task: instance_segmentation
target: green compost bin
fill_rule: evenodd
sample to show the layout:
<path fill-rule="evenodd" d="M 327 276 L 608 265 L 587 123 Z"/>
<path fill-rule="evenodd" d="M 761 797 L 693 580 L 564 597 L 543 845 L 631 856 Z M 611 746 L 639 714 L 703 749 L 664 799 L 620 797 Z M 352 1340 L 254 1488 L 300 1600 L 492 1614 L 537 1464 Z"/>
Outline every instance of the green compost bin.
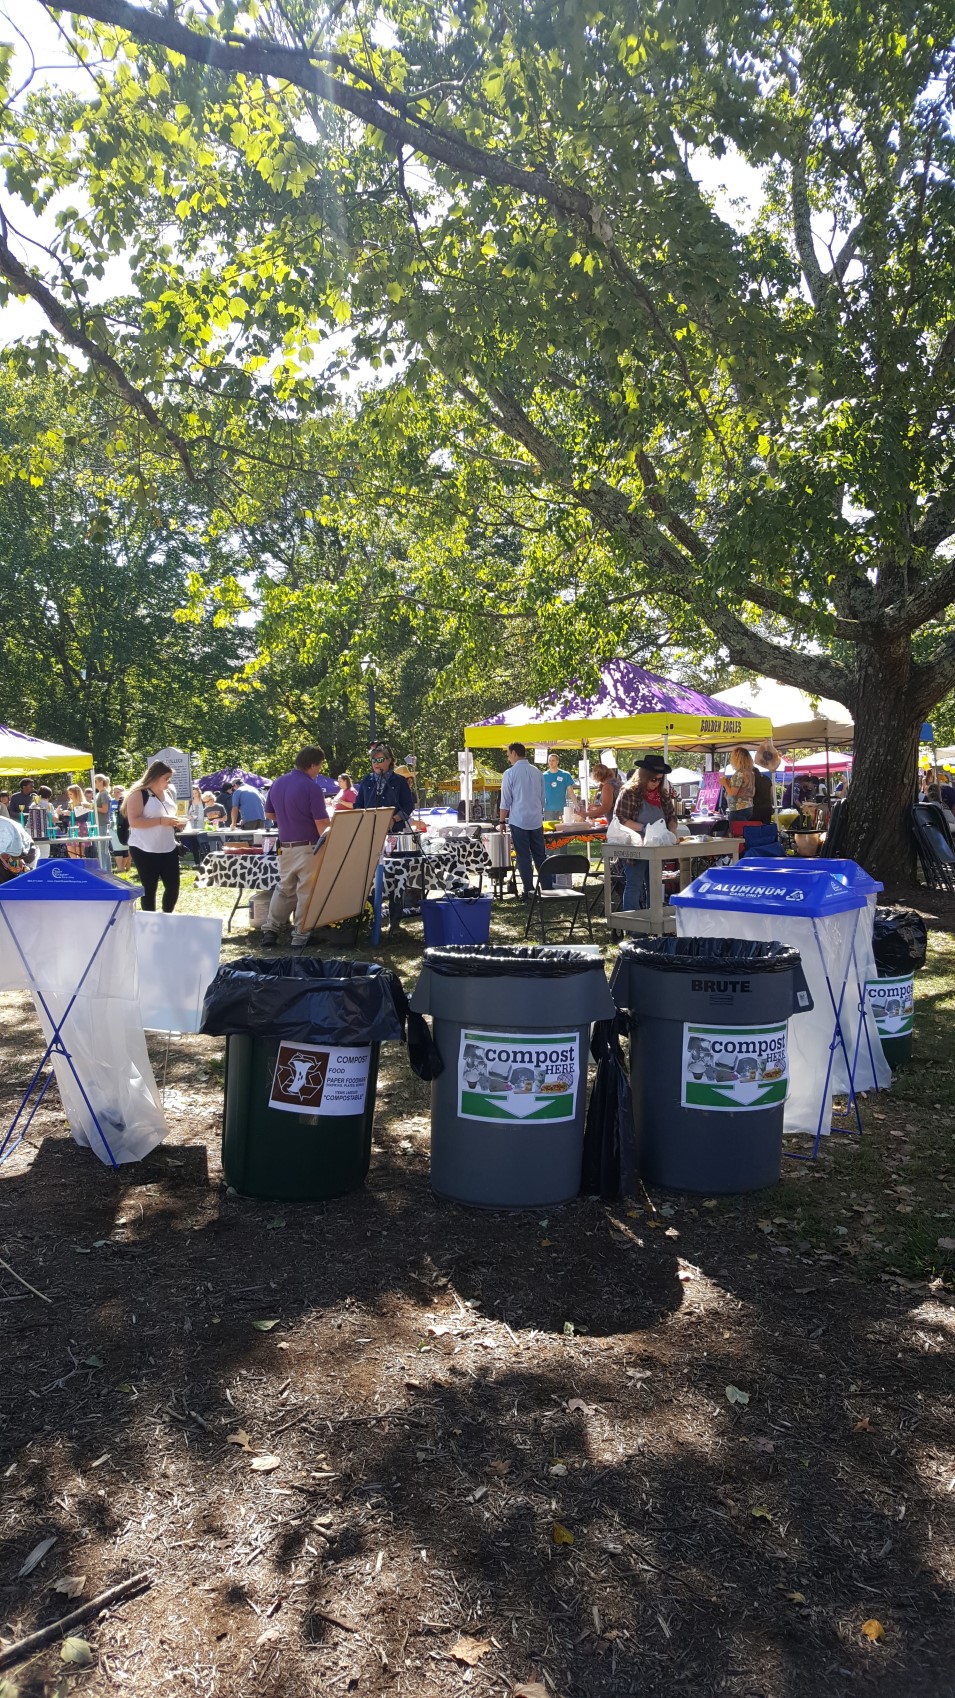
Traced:
<path fill-rule="evenodd" d="M 380 964 L 340 960 L 245 957 L 221 969 L 207 992 L 201 1030 L 227 1037 L 222 1155 L 226 1181 L 244 1196 L 280 1201 L 322 1201 L 359 1189 L 369 1168 L 380 1042 L 404 1036 L 406 1001 L 398 977 Z"/>

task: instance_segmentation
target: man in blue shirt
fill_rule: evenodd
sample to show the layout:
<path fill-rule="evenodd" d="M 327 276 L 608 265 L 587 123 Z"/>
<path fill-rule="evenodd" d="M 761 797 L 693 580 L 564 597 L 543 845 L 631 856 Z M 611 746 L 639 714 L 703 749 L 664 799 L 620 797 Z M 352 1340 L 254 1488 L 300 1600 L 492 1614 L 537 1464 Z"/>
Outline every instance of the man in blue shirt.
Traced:
<path fill-rule="evenodd" d="M 548 755 L 546 768 L 543 773 L 544 787 L 544 819 L 562 819 L 567 793 L 575 784 L 575 778 L 571 773 L 559 766 L 559 757 L 557 751 L 551 750 Z"/>
<path fill-rule="evenodd" d="M 544 778 L 540 771 L 526 760 L 526 747 L 521 743 L 512 743 L 506 752 L 511 766 L 502 777 L 500 816 L 502 824 L 509 825 L 525 900 L 533 894 L 533 874 L 532 861 L 539 871 L 546 857 L 546 848 L 543 827 L 544 798 Z"/>
<path fill-rule="evenodd" d="M 254 828 L 265 827 L 265 809 L 261 793 L 257 788 L 250 784 L 243 782 L 234 786 L 231 801 L 231 827 Z"/>

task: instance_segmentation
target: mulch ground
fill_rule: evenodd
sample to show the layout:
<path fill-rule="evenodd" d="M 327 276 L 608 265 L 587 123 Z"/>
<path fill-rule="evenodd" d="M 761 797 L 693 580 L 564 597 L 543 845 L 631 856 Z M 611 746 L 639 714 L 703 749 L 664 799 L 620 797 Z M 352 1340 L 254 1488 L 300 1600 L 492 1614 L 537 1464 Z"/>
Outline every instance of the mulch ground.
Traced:
<path fill-rule="evenodd" d="M 88 1669 L 62 1662 L 59 1642 L 7 1676 L 24 1698 L 66 1694 L 420 1695 L 532 1693 L 533 1698 L 677 1694 L 805 1698 L 828 1692 L 934 1698 L 955 1693 L 955 1309 L 950 1271 L 903 1260 L 914 1211 L 923 1236 L 955 1236 L 950 1035 L 955 961 L 945 931 L 935 933 L 949 987 L 925 1013 L 925 1072 L 866 1107 L 864 1140 L 832 1140 L 815 1166 L 791 1163 L 779 1189 L 748 1200 L 648 1195 L 611 1207 L 586 1199 L 545 1214 L 482 1214 L 437 1202 L 428 1188 L 428 1095 L 393 1045 L 382 1073 L 371 1174 L 363 1191 L 328 1205 L 257 1204 L 228 1193 L 218 1160 L 223 1045 L 200 1038 L 173 1042 L 165 1092 L 173 1134 L 146 1162 L 113 1175 L 72 1142 L 53 1103 L 0 1174 L 0 1257 L 48 1298 L 44 1302 L 0 1266 L 0 1636 L 15 1641 L 132 1573 L 148 1573 L 150 1590 L 76 1631 L 92 1650 Z M 0 997 L 0 1107 L 8 1118 L 39 1047 L 39 1031 L 20 997 Z M 918 892 L 935 928 L 952 918 Z M 33 1551 L 55 1540 L 22 1576 Z"/>

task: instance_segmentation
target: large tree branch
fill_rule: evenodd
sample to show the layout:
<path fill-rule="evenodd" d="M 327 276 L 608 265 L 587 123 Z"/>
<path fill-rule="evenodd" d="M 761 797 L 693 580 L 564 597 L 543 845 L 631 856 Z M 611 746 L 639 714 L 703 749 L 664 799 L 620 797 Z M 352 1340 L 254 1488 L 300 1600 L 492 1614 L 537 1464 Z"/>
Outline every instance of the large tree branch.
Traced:
<path fill-rule="evenodd" d="M 458 382 L 458 393 L 500 430 L 519 443 L 533 456 L 547 476 L 565 490 L 607 531 L 628 541 L 654 572 L 661 591 L 686 602 L 698 571 L 698 562 L 660 529 L 654 520 L 633 506 L 627 494 L 593 475 L 581 484 L 575 479 L 559 446 L 536 427 L 513 397 L 501 389 L 487 388 L 488 405 L 476 391 Z M 844 700 L 851 689 L 851 680 L 843 668 L 826 657 L 784 649 L 744 622 L 718 595 L 713 594 L 700 609 L 700 618 L 726 648 L 732 662 L 817 694 Z M 746 588 L 739 599 L 755 599 Z"/>
<path fill-rule="evenodd" d="M 926 714 L 955 689 L 955 633 L 941 643 L 929 660 L 912 666 L 908 694 L 919 713 Z"/>
<path fill-rule="evenodd" d="M 955 602 L 955 557 L 953 557 L 933 576 L 920 583 L 913 593 L 886 611 L 885 626 L 894 633 L 904 634 L 914 632 L 933 619 L 941 617 Z"/>
<path fill-rule="evenodd" d="M 806 152 L 808 142 L 804 141 L 793 162 L 792 179 L 792 200 L 793 232 L 797 253 L 806 283 L 814 305 L 819 306 L 826 289 L 826 280 L 816 254 L 811 224 L 811 211 L 807 187 Z"/>
<path fill-rule="evenodd" d="M 933 551 L 955 531 L 955 488 L 946 491 L 927 506 L 912 533 L 912 543 L 916 548 Z"/>
<path fill-rule="evenodd" d="M 51 325 L 69 345 L 85 355 L 95 369 L 105 376 L 120 395 L 160 433 L 175 451 L 189 480 L 198 481 L 189 450 L 183 438 L 164 421 L 148 397 L 132 383 L 116 359 L 94 341 L 76 324 L 62 304 L 43 283 L 18 260 L 8 245 L 5 221 L 0 213 L 0 272 L 17 294 L 31 298 L 40 306 Z"/>
<path fill-rule="evenodd" d="M 731 458 L 723 433 L 693 378 L 684 353 L 662 317 L 652 293 L 621 252 L 606 212 L 589 193 L 552 177 L 547 171 L 514 165 L 504 155 L 485 150 L 415 114 L 413 99 L 383 84 L 368 71 L 339 54 L 314 52 L 247 35 L 214 36 L 180 23 L 173 15 L 147 11 L 127 0 L 75 0 L 69 8 L 73 15 L 128 31 L 131 36 L 179 54 L 193 62 L 222 69 L 229 74 L 278 79 L 348 113 L 389 137 L 397 149 L 407 147 L 465 178 L 514 189 L 584 226 L 590 241 L 603 252 L 612 271 L 668 347 L 696 407 L 726 464 Z M 346 70 L 353 82 L 334 75 L 332 68 Z M 42 0 L 51 12 L 61 10 L 50 0 Z"/>

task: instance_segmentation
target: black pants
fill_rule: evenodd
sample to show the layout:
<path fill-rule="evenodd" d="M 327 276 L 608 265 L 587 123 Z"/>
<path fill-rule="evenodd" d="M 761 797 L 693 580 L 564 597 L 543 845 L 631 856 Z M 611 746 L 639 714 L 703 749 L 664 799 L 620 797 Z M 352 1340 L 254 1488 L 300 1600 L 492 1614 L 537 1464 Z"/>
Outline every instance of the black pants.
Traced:
<path fill-rule="evenodd" d="M 178 849 L 156 854 L 130 845 L 129 851 L 143 889 L 141 904 L 143 911 L 156 911 L 156 896 L 159 883 L 163 884 L 162 911 L 169 914 L 175 909 L 180 889 L 180 863 Z"/>

